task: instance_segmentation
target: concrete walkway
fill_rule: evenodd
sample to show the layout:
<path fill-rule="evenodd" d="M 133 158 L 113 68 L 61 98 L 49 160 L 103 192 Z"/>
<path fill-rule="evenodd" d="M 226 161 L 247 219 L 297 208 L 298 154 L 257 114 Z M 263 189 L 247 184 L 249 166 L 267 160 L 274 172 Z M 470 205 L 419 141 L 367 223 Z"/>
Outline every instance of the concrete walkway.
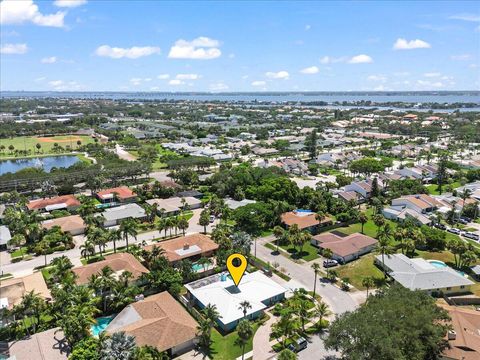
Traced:
<path fill-rule="evenodd" d="M 271 314 L 269 314 L 270 317 L 266 323 L 259 327 L 254 336 L 253 341 L 253 350 L 252 355 L 255 360 L 266 360 L 272 357 L 275 353 L 270 345 L 270 340 L 271 328 L 274 323 L 279 319 Z"/>

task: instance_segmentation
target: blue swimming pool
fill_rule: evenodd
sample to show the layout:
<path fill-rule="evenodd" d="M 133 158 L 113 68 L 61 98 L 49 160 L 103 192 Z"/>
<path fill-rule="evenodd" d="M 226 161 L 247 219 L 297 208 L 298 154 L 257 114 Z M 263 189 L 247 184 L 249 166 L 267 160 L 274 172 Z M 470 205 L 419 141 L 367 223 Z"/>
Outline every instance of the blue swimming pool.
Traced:
<path fill-rule="evenodd" d="M 300 213 L 313 213 L 313 211 L 306 209 L 296 209 L 295 212 Z"/>
<path fill-rule="evenodd" d="M 444 268 L 449 266 L 445 263 L 441 261 L 437 260 L 428 260 L 429 263 L 433 266 L 437 268 Z M 455 270 L 456 272 L 462 276 L 465 276 L 465 273 L 461 271 Z"/>
<path fill-rule="evenodd" d="M 202 265 L 197 263 L 193 263 L 192 266 L 192 270 L 196 272 L 201 271 L 203 270 L 203 266 Z"/>
<path fill-rule="evenodd" d="M 94 336 L 98 336 L 101 332 L 105 330 L 106 328 L 114 318 L 116 316 L 112 315 L 110 316 L 97 318 L 96 320 L 96 324 L 91 326 L 91 331 L 93 335 Z"/>

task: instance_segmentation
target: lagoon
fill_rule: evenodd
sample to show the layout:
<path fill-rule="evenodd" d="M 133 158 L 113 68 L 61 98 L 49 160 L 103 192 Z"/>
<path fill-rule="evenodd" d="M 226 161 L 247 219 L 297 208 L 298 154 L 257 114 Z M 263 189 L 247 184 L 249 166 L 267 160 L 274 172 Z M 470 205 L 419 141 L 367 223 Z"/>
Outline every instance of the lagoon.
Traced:
<path fill-rule="evenodd" d="M 62 156 L 50 156 L 42 157 L 24 158 L 5 160 L 0 160 L 0 175 L 3 175 L 7 173 L 15 173 L 23 169 L 28 168 L 42 168 L 45 172 L 50 172 L 52 168 L 67 168 L 71 166 L 80 161 L 78 157 L 74 155 L 64 155 Z"/>

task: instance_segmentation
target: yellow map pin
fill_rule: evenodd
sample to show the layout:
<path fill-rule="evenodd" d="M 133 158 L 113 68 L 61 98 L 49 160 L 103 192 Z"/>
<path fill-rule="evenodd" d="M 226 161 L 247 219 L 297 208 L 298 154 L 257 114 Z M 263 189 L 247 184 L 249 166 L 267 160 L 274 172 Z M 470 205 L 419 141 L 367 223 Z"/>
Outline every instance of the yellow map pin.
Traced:
<path fill-rule="evenodd" d="M 244 255 L 237 253 L 230 255 L 227 259 L 227 268 L 237 288 L 244 274 L 247 267 L 247 260 Z"/>

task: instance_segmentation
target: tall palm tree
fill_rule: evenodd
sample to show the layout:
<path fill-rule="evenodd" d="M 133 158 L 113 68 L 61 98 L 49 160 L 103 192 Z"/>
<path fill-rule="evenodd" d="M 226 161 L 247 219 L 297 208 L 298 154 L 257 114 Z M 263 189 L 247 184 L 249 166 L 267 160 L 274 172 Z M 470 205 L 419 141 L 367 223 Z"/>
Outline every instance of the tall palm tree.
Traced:
<path fill-rule="evenodd" d="M 472 195 L 472 191 L 470 189 L 466 188 L 465 188 L 461 194 L 461 197 L 463 201 L 461 213 L 463 215 L 464 210 L 466 203 L 465 203 L 468 198 Z"/>
<path fill-rule="evenodd" d="M 365 287 L 367 292 L 366 295 L 366 296 L 368 300 L 369 293 L 369 289 L 375 286 L 374 280 L 372 277 L 368 276 L 369 277 L 365 277 L 362 281 L 362 286 L 364 286 Z"/>
<path fill-rule="evenodd" d="M 245 347 L 248 342 L 252 337 L 254 332 L 251 324 L 248 320 L 244 319 L 242 319 L 237 326 L 236 331 L 237 329 L 238 338 L 237 340 L 240 345 L 242 348 L 242 360 L 244 360 L 245 348 Z"/>
<path fill-rule="evenodd" d="M 130 236 L 134 238 L 136 242 L 136 240 L 138 233 L 137 229 L 138 225 L 137 221 L 131 218 L 129 218 L 122 221 L 121 220 L 120 227 L 120 232 L 121 232 L 126 243 L 126 247 L 128 252 L 129 243 L 128 241 Z"/>
<path fill-rule="evenodd" d="M 315 300 L 316 290 L 317 277 L 320 272 L 321 268 L 320 264 L 316 263 L 313 263 L 311 266 L 311 267 L 314 271 L 314 284 L 313 293 L 313 297 Z"/>
<path fill-rule="evenodd" d="M 376 251 L 381 254 L 382 260 L 382 265 L 384 273 L 385 278 L 386 276 L 386 272 L 385 267 L 384 256 L 392 253 L 392 250 L 389 242 L 389 238 L 384 236 L 378 237 L 378 241 L 376 247 Z"/>
<path fill-rule="evenodd" d="M 122 239 L 122 231 L 121 233 L 120 229 L 110 229 L 107 234 L 107 238 L 109 242 L 113 242 L 114 252 L 115 254 L 116 252 L 116 242 Z"/>
<path fill-rule="evenodd" d="M 86 239 L 84 242 L 84 244 L 80 245 L 81 252 L 81 256 L 87 259 L 88 262 L 89 258 L 89 257 L 95 255 L 95 246 L 92 240 Z"/>
<path fill-rule="evenodd" d="M 211 325 L 212 327 L 214 323 L 214 322 L 221 317 L 216 307 L 216 305 L 208 304 L 202 311 L 202 312 L 205 317 L 209 322 Z"/>
<path fill-rule="evenodd" d="M 238 307 L 239 310 L 242 310 L 244 317 L 245 319 L 246 317 L 247 311 L 252 308 L 252 306 L 249 301 L 245 300 L 241 302 Z"/>

